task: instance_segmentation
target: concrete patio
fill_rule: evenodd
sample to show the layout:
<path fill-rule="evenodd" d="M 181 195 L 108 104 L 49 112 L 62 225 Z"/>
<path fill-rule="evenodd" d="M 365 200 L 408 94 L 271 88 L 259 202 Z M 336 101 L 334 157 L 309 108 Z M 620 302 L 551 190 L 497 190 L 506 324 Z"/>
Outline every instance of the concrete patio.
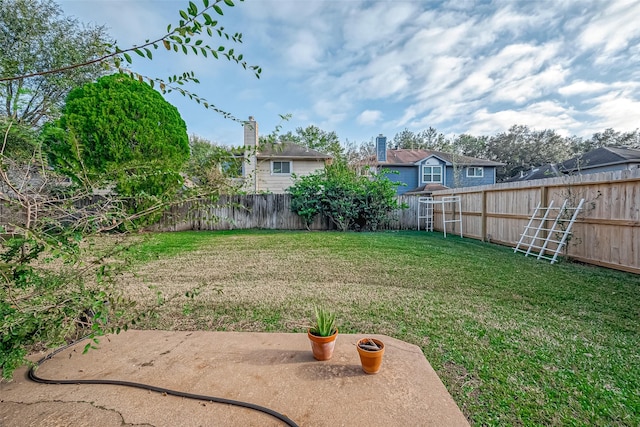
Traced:
<path fill-rule="evenodd" d="M 180 391 L 248 402 L 266 407 L 285 415 L 301 426 L 469 426 L 467 421 L 418 347 L 386 336 L 372 335 L 385 343 L 385 354 L 382 369 L 378 375 L 365 375 L 361 369 L 355 343 L 362 335 L 339 334 L 332 360 L 321 363 L 313 359 L 307 334 L 212 332 L 130 331 L 101 338 L 98 349 L 82 355 L 83 343 L 61 352 L 37 370 L 38 376 L 49 379 L 104 379 L 137 382 Z M 120 426 L 124 425 L 161 426 L 282 426 L 283 422 L 263 413 L 235 406 L 183 398 L 135 388 L 112 385 L 54 385 L 34 383 L 28 379 L 24 368 L 16 372 L 13 382 L 0 384 L 0 426 Z"/>

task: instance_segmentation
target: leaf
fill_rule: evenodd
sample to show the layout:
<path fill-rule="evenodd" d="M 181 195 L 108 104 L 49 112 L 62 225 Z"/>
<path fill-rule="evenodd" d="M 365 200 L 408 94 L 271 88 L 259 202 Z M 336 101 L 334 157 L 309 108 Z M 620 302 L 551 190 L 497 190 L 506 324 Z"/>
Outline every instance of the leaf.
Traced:
<path fill-rule="evenodd" d="M 188 53 L 187 48 L 185 45 L 182 45 L 182 49 L 184 54 L 187 54 Z"/>
<path fill-rule="evenodd" d="M 216 4 L 214 5 L 213 6 L 214 10 L 220 15 L 223 15 L 223 10 Z"/>
<path fill-rule="evenodd" d="M 171 48 L 171 45 L 169 41 L 166 40 L 162 40 L 164 47 L 168 50 L 172 49 Z"/>
<path fill-rule="evenodd" d="M 123 55 L 124 55 L 126 61 L 130 64 L 132 63 L 132 60 L 129 54 L 125 52 Z"/>
<path fill-rule="evenodd" d="M 209 0 L 203 0 L 203 3 L 205 8 L 208 7 L 209 7 Z"/>
<path fill-rule="evenodd" d="M 203 16 L 205 20 L 205 24 L 208 25 L 212 24 L 214 22 L 209 14 L 205 13 L 203 13 L 202 16 Z M 213 25 L 215 25 L 214 23 Z"/>
<path fill-rule="evenodd" d="M 188 16 L 186 12 L 182 10 L 179 11 L 181 17 L 186 20 L 188 20 Z"/>
<path fill-rule="evenodd" d="M 234 5 L 233 1 L 231 0 L 224 0 L 224 3 L 228 6 L 233 7 Z"/>
<path fill-rule="evenodd" d="M 196 5 L 191 0 L 189 3 L 189 9 L 188 7 L 189 13 L 193 16 L 194 16 L 198 14 L 198 10 Z"/>
<path fill-rule="evenodd" d="M 140 56 L 143 57 L 145 56 L 143 52 L 139 49 L 136 48 L 135 50 L 134 48 L 134 52 Z"/>
<path fill-rule="evenodd" d="M 152 52 L 147 48 L 145 48 L 146 54 L 148 58 L 149 59 L 153 59 L 152 56 Z"/>

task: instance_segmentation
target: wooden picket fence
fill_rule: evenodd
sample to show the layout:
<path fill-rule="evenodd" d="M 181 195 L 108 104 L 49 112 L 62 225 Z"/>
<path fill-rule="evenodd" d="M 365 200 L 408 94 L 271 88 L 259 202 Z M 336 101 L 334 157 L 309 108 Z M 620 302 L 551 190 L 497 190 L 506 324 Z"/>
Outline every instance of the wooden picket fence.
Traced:
<path fill-rule="evenodd" d="M 257 195 L 235 195 L 221 196 L 217 202 L 191 202 L 176 206 L 167 211 L 162 220 L 151 229 L 158 231 L 211 230 L 256 229 L 306 230 L 304 223 L 299 216 L 291 211 L 291 196 L 287 194 L 259 194 Z M 385 224 L 379 228 L 390 230 L 407 230 L 416 229 L 417 196 L 399 196 L 399 202 L 409 205 L 408 209 L 399 210 L 393 213 L 388 224 Z M 310 227 L 311 230 L 322 231 L 337 229 L 328 219 L 317 217 Z"/>

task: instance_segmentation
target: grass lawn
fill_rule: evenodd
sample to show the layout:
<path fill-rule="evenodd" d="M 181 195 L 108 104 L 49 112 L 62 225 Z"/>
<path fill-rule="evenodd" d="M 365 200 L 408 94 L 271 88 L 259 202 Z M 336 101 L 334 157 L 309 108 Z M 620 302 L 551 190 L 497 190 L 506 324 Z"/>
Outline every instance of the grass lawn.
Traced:
<path fill-rule="evenodd" d="M 142 302 L 154 297 L 148 286 L 172 296 L 200 286 L 199 295 L 193 299 L 177 297 L 137 327 L 164 329 L 305 332 L 317 303 L 336 312 L 341 333 L 381 333 L 418 345 L 471 423 L 477 425 L 640 425 L 640 276 L 569 263 L 553 265 L 514 253 L 511 249 L 466 239 L 422 232 L 355 233 L 315 232 L 234 231 L 151 234 L 137 250 L 137 276 L 126 277 L 127 292 Z"/>

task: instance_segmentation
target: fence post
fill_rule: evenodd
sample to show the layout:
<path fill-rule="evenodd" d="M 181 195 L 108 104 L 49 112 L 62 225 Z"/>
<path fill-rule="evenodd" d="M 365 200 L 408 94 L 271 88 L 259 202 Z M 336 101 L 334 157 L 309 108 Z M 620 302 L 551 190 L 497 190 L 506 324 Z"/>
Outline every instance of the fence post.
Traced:
<path fill-rule="evenodd" d="M 487 232 L 486 234 L 487 224 L 487 216 L 486 212 L 487 208 L 487 194 L 486 190 L 483 190 L 481 194 L 481 199 L 482 197 L 481 204 L 481 240 L 486 243 L 486 238 Z"/>

